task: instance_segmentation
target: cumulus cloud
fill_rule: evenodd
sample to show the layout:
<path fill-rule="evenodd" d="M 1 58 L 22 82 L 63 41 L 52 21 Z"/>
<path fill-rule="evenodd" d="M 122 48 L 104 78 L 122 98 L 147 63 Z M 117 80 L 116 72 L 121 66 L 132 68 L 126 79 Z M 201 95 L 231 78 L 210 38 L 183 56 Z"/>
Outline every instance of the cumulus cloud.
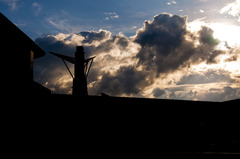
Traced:
<path fill-rule="evenodd" d="M 95 89 L 100 90 L 107 93 L 114 95 L 119 95 L 117 96 L 124 95 L 124 94 L 129 96 L 134 95 L 132 96 L 139 94 L 141 90 L 153 82 L 148 78 L 147 74 L 143 71 L 138 71 L 135 67 L 131 66 L 125 67 L 127 66 L 122 66 L 124 67 L 120 67 L 118 71 L 114 74 L 107 73 L 103 75 L 101 80 L 98 84 Z"/>
<path fill-rule="evenodd" d="M 55 36 L 51 35 L 46 36 L 38 38 L 34 41 L 40 46 L 47 52 L 51 51 L 56 52 L 70 56 L 73 56 L 77 45 L 83 45 L 88 56 L 96 55 L 97 56 L 94 60 L 94 64 L 92 66 L 88 80 L 90 84 L 89 88 L 89 92 L 96 93 L 100 92 L 110 93 L 113 95 L 120 95 L 124 93 L 128 95 L 137 93 L 140 86 L 136 86 L 142 84 L 141 80 L 145 81 L 145 77 L 143 73 L 138 71 L 134 66 L 136 59 L 133 59 L 135 53 L 137 53 L 139 46 L 135 44 L 128 38 L 122 34 L 112 35 L 109 31 L 103 30 L 99 30 L 98 32 L 94 31 L 87 31 L 81 32 L 77 34 L 59 34 Z M 37 80 L 47 84 L 56 91 L 63 87 L 64 82 L 60 82 L 58 79 L 63 75 L 67 74 L 67 70 L 63 64 L 60 64 L 62 61 L 48 54 L 44 57 L 38 61 L 36 61 L 36 71 L 40 74 Z M 59 84 L 53 84 L 57 80 Z M 69 90 L 65 90 L 63 93 L 69 92 Z M 57 75 L 54 77 L 50 75 L 56 74 Z M 71 83 L 71 80 L 66 80 L 70 83 Z M 43 78 L 47 76 L 51 78 Z M 135 82 L 138 78 L 139 82 Z M 72 66 L 69 67 L 73 70 Z M 124 77 L 128 77 L 129 75 L 129 79 Z M 119 83 L 123 83 L 120 86 Z M 67 77 L 71 78 L 70 76 Z"/>
<path fill-rule="evenodd" d="M 90 44 L 93 43 L 94 41 L 97 42 L 102 42 L 102 41 L 110 38 L 111 34 L 111 32 L 102 30 L 98 31 L 100 32 L 91 31 L 87 31 L 81 32 L 78 34 L 84 37 L 84 40 L 81 42 Z"/>
<path fill-rule="evenodd" d="M 137 31 L 135 36 L 131 37 L 127 37 L 121 33 L 114 35 L 109 31 L 105 30 L 93 31 L 83 31 L 78 33 L 66 34 L 60 33 L 56 35 L 48 35 L 35 39 L 36 43 L 47 52 L 52 51 L 73 57 L 77 45 L 85 46 L 86 58 L 92 56 L 96 56 L 88 77 L 88 84 L 89 94 L 94 95 L 101 93 L 106 93 L 110 95 L 119 96 L 149 97 L 160 98 L 186 99 L 197 100 L 211 100 L 206 94 L 212 95 L 212 100 L 218 99 L 211 93 L 215 90 L 220 97 L 232 90 L 231 98 L 236 97 L 239 92 L 235 84 L 239 82 L 232 74 L 221 68 L 210 69 L 206 69 L 206 67 L 220 63 L 219 57 L 228 54 L 234 56 L 233 61 L 239 60 L 236 51 L 230 51 L 217 49 L 219 42 L 213 35 L 214 31 L 206 26 L 201 26 L 195 33 L 188 29 L 187 24 L 187 17 L 185 17 L 164 13 L 155 16 L 152 21 L 145 21 L 144 26 Z M 61 60 L 49 54 L 44 57 L 35 61 L 35 80 L 58 93 L 71 94 L 72 79 Z M 193 67 L 200 64 L 204 64 L 205 70 L 200 72 Z M 70 69 L 73 71 L 73 66 L 69 64 Z M 232 89 L 225 84 L 230 83 Z M 210 84 L 218 84 L 215 88 Z M 203 85 L 208 85 L 208 87 L 203 87 Z"/>
<path fill-rule="evenodd" d="M 183 55 L 186 53 L 176 48 L 181 48 L 181 44 L 190 45 L 192 44 L 186 41 L 184 37 L 186 33 L 186 17 L 182 17 L 174 15 L 174 16 L 167 14 L 161 14 L 154 17 L 153 21 L 145 21 L 142 29 L 138 30 L 137 34 L 135 38 L 135 42 L 141 44 L 141 49 L 137 56 L 139 59 L 139 65 L 143 65 L 147 70 L 151 70 L 158 74 L 162 72 L 166 72 L 177 69 L 185 60 L 183 59 L 188 58 L 189 54 Z M 191 48 L 193 46 L 187 46 Z"/>
<path fill-rule="evenodd" d="M 141 44 L 141 49 L 137 55 L 139 59 L 139 65 L 143 65 L 147 70 L 151 70 L 157 74 L 157 77 L 161 73 L 167 73 L 172 72 L 182 67 L 186 67 L 188 65 L 203 61 L 214 61 L 216 56 L 223 52 L 216 52 L 215 48 L 219 41 L 213 37 L 213 30 L 207 27 L 202 27 L 200 31 L 196 35 L 187 30 L 186 23 L 187 25 L 187 18 L 175 15 L 165 14 L 161 14 L 154 17 L 153 21 L 145 21 L 143 29 L 138 30 L 137 34 L 135 38 L 135 42 Z M 194 44 L 198 41 L 198 45 Z"/>

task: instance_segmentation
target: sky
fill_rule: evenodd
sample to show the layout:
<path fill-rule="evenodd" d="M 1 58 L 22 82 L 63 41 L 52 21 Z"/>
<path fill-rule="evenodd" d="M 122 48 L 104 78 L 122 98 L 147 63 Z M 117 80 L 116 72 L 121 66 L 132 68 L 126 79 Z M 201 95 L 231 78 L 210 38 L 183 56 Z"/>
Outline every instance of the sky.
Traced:
<path fill-rule="evenodd" d="M 48 53 L 51 51 L 73 57 L 78 45 L 84 46 L 86 57 L 96 56 L 88 77 L 88 90 L 90 95 L 97 95 L 104 93 L 113 96 L 188 100 L 209 101 L 225 101 L 240 98 L 240 0 L 194 0 L 123 0 L 119 1 L 114 0 L 0 0 L 0 11 L 34 41 L 46 52 L 45 56 L 34 61 L 34 80 L 50 89 L 55 93 L 64 94 L 71 94 L 72 78 L 62 61 Z M 72 72 L 73 66 L 68 64 Z"/>

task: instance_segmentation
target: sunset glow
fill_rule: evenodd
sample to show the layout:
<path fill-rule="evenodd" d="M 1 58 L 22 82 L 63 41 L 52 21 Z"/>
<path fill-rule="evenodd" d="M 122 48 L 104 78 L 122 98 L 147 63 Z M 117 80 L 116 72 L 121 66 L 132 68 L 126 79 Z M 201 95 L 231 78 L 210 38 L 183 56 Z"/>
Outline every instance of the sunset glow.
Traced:
<path fill-rule="evenodd" d="M 227 45 L 230 47 L 239 46 L 240 44 L 240 26 L 225 24 L 217 23 L 213 23 L 208 26 L 214 30 L 214 37 L 220 40 L 221 41 L 227 42 Z"/>
<path fill-rule="evenodd" d="M 114 96 L 191 100 L 223 101 L 240 98 L 240 0 L 231 0 L 198 0 L 194 1 L 184 0 L 177 0 L 173 1 L 167 0 L 160 1 L 152 0 L 147 1 L 141 0 L 132 0 L 110 1 L 106 0 L 78 1 L 71 0 L 67 1 L 56 0 L 44 1 L 0 0 L 0 10 L 6 16 L 40 46 L 46 52 L 45 56 L 34 61 L 34 80 L 50 89 L 55 93 L 66 94 L 71 94 L 72 88 L 72 79 L 62 61 L 54 58 L 48 52 L 54 52 L 73 57 L 77 46 L 80 45 L 84 47 L 87 57 L 96 56 L 88 77 L 88 84 L 89 94 L 96 95 L 103 93 Z M 73 65 L 68 66 L 73 70 Z"/>

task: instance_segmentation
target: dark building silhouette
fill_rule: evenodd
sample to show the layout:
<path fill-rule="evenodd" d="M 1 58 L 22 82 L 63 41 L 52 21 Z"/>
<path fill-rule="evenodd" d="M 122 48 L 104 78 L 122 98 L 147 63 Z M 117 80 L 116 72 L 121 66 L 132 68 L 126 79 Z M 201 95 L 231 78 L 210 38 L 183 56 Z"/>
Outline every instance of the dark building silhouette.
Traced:
<path fill-rule="evenodd" d="M 33 81 L 33 74 L 34 60 L 41 57 L 45 55 L 45 53 L 42 49 L 14 24 L 0 12 L 0 26 L 1 46 L 0 50 L 1 52 L 2 62 L 5 62 L 3 68 L 6 74 L 4 74 L 5 78 L 4 81 L 9 84 L 6 86 L 5 93 L 13 95 L 25 95 L 50 94 L 51 91 L 44 87 Z"/>

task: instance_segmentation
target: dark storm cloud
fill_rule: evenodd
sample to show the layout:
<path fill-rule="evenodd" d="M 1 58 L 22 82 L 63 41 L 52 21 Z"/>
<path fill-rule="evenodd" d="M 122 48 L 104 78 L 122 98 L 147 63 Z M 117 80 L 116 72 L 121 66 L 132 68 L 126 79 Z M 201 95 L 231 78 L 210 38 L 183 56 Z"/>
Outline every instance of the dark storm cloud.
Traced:
<path fill-rule="evenodd" d="M 175 15 L 173 16 L 169 14 L 160 14 L 155 16 L 152 22 L 145 21 L 144 28 L 140 29 L 137 33 L 135 40 L 135 42 L 140 44 L 142 48 L 137 56 L 139 59 L 139 64 L 144 66 L 148 69 L 155 71 L 157 73 L 166 72 L 177 69 L 181 65 L 185 59 L 188 59 L 188 54 L 179 49 L 183 44 L 188 47 L 192 48 L 191 43 L 187 42 L 184 37 L 186 33 L 186 17 L 182 17 Z"/>
<path fill-rule="evenodd" d="M 166 91 L 162 89 L 158 88 L 154 88 L 156 89 L 153 89 L 152 93 L 155 98 L 158 98 L 167 93 L 166 92 Z"/>
<path fill-rule="evenodd" d="M 217 56 L 222 54 L 225 52 L 221 50 L 215 50 L 213 51 L 209 54 L 207 59 L 206 62 L 208 64 L 210 64 L 217 63 L 216 58 Z"/>
<path fill-rule="evenodd" d="M 98 31 L 100 32 L 92 31 L 87 31 L 81 32 L 78 34 L 84 37 L 84 40 L 81 42 L 85 43 L 89 43 L 89 44 L 93 42 L 94 41 L 101 41 L 106 39 L 110 37 L 109 36 L 112 34 L 110 32 L 103 30 Z"/>
<path fill-rule="evenodd" d="M 211 29 L 205 26 L 204 25 L 200 31 L 199 30 L 199 34 L 200 38 L 199 36 L 199 41 L 203 44 L 214 46 L 216 46 L 219 42 L 218 40 L 213 37 L 213 35 L 214 31 Z"/>
<path fill-rule="evenodd" d="M 159 45 L 159 49 L 164 48 L 161 50 L 165 51 L 161 54 L 167 54 L 171 49 L 173 47 L 179 46 L 180 42 L 182 41 L 184 37 L 183 36 L 186 31 L 186 17 L 181 17 L 176 15 L 164 14 L 160 14 L 156 16 L 155 16 L 152 22 L 148 21 L 144 21 L 144 28 L 138 31 L 135 40 L 138 43 L 143 47 L 146 46 L 154 46 Z"/>
<path fill-rule="evenodd" d="M 225 53 L 225 52 L 221 50 L 217 50 L 216 47 L 219 43 L 219 40 L 214 38 L 213 35 L 214 31 L 212 29 L 205 26 L 204 25 L 198 33 L 199 37 L 199 42 L 200 44 L 195 48 L 194 53 L 191 58 L 191 62 L 194 63 L 205 61 L 208 64 L 217 63 L 216 58 L 219 55 Z"/>
<path fill-rule="evenodd" d="M 97 85 L 96 83 L 95 89 L 102 92 L 111 94 L 112 95 L 120 95 L 124 94 L 129 95 L 135 95 L 137 94 L 144 88 L 148 85 L 152 83 L 151 79 L 147 79 L 147 78 L 146 74 L 142 71 L 137 71 L 134 67 L 130 66 L 128 67 L 122 67 L 114 74 L 113 75 L 109 73 L 104 74 L 101 80 Z"/>
<path fill-rule="evenodd" d="M 203 61 L 208 61 L 209 64 L 215 62 L 215 57 L 216 57 L 223 52 L 214 50 L 217 44 L 218 44 L 218 40 L 213 38 L 213 30 L 207 27 L 203 27 L 198 33 L 199 37 L 189 32 L 186 27 L 187 22 L 187 18 L 175 15 L 165 14 L 160 14 L 155 16 L 152 22 L 146 20 L 143 28 L 138 31 L 135 38 L 135 42 L 140 44 L 142 48 L 141 49 L 137 56 L 139 59 L 139 65 L 143 65 L 147 69 L 149 69 L 157 73 L 157 77 L 161 73 L 167 73 L 175 71 L 181 67 Z M 197 40 L 201 43 L 197 46 L 194 44 Z M 185 37 L 190 37 L 190 40 Z"/>

